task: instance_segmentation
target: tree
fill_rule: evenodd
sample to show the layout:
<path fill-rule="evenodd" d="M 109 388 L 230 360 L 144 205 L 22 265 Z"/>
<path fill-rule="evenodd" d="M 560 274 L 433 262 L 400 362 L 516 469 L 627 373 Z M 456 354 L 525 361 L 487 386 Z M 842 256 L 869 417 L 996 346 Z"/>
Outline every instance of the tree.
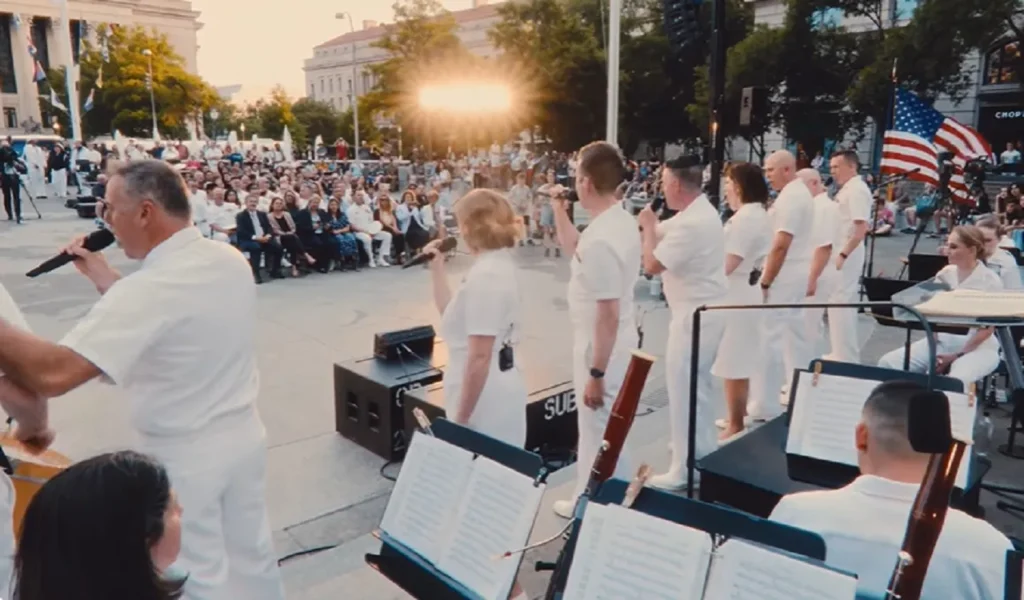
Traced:
<path fill-rule="evenodd" d="M 148 136 L 152 134 L 152 120 L 150 98 L 147 82 L 149 58 L 142 52 L 147 49 L 152 52 L 154 88 L 158 125 L 163 136 L 187 138 L 187 124 L 220 103 L 220 98 L 214 89 L 200 78 L 185 69 L 183 57 L 176 54 L 164 35 L 151 33 L 142 27 L 118 27 L 108 31 L 109 61 L 104 62 L 100 46 L 85 41 L 80 60 L 80 101 L 84 103 L 90 92 L 94 91 L 94 108 L 81 116 L 85 136 L 109 135 L 116 129 L 129 136 Z M 49 81 L 63 104 L 68 105 L 62 72 L 52 69 L 49 74 Z M 64 127 L 69 131 L 66 115 L 50 107 L 47 101 L 42 102 L 49 114 L 58 114 Z M 96 85 L 102 67 L 102 88 Z"/>
<path fill-rule="evenodd" d="M 331 144 L 342 135 L 342 115 L 337 112 L 331 104 L 303 97 L 291 105 L 291 110 L 296 120 L 302 127 L 309 138 L 315 139 L 318 135 L 322 137 L 326 143 Z"/>
<path fill-rule="evenodd" d="M 269 98 L 259 99 L 254 103 L 245 105 L 242 122 L 246 125 L 245 136 L 255 135 L 262 137 L 278 140 L 282 139 L 284 127 L 288 127 L 296 147 L 303 147 L 309 142 L 304 125 L 298 121 L 292 110 L 292 103 L 282 86 L 276 86 L 272 91 Z"/>

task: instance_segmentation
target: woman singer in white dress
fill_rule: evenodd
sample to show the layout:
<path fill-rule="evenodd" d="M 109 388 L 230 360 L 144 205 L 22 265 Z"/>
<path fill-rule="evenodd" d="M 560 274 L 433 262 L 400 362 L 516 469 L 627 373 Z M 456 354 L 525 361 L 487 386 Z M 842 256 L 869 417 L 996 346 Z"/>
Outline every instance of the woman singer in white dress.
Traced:
<path fill-rule="evenodd" d="M 500 357 L 503 347 L 511 347 L 519 330 L 520 307 L 516 268 L 510 249 L 518 242 L 519 228 L 513 208 L 505 198 L 493 191 L 477 189 L 455 202 L 454 209 L 463 238 L 475 260 L 454 294 L 450 289 L 443 260 L 437 257 L 440 239 L 427 244 L 423 251 L 436 257 L 429 262 L 435 303 L 442 316 L 441 333 L 449 349 L 449 361 L 443 379 L 445 411 L 450 420 L 517 447 L 525 445 L 527 389 L 518 365 L 503 365 Z"/>
<path fill-rule="evenodd" d="M 963 381 L 965 393 L 971 384 L 992 373 L 999 365 L 999 347 L 991 328 L 971 329 L 966 335 L 939 333 L 936 337 L 936 367 L 938 372 Z M 959 288 L 980 291 L 999 291 L 1004 288 L 997 273 L 985 266 L 984 260 L 986 256 L 985 235 L 979 227 L 967 225 L 954 228 L 947 241 L 945 251 L 950 263 L 933 278 L 955 290 Z M 929 353 L 927 339 L 921 339 L 910 345 L 909 372 L 927 372 Z M 904 362 L 904 347 L 900 346 L 883 356 L 879 362 L 879 366 L 891 369 L 901 370 Z"/>
<path fill-rule="evenodd" d="M 727 169 L 724 179 L 725 196 L 734 214 L 725 225 L 725 270 L 728 282 L 727 304 L 763 304 L 763 296 L 758 284 L 759 277 L 750 275 L 755 269 L 760 270 L 770 247 L 773 233 L 770 218 L 765 207 L 769 195 L 763 172 L 759 166 L 748 163 L 735 163 Z M 762 310 L 730 310 L 726 322 L 725 331 L 711 372 L 724 380 L 728 414 L 718 440 L 725 440 L 743 431 L 749 392 L 749 379 L 760 362 L 762 345 L 757 337 L 761 330 Z"/>
<path fill-rule="evenodd" d="M 981 229 L 983 234 L 987 253 L 986 265 L 998 275 L 1002 283 L 1004 290 L 1019 290 L 1023 288 L 1020 270 L 1014 255 L 999 245 L 1005 233 L 997 215 L 988 215 L 981 218 L 974 224 Z"/>

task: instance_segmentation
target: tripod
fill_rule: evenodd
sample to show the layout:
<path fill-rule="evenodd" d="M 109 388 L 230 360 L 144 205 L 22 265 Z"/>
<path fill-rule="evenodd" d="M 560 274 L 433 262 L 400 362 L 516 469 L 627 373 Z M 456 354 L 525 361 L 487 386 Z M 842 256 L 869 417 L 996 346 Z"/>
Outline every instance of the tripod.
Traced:
<path fill-rule="evenodd" d="M 24 181 L 19 176 L 19 183 L 23 198 L 28 198 L 30 204 L 37 214 L 37 218 L 41 220 L 42 216 L 35 203 L 33 195 L 28 188 Z"/>

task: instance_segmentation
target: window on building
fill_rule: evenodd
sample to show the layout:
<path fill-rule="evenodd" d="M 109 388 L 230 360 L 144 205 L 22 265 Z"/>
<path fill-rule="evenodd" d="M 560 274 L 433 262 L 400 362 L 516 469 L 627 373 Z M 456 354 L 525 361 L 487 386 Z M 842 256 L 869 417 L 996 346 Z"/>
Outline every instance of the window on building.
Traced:
<path fill-rule="evenodd" d="M 893 20 L 897 21 L 910 19 L 919 3 L 919 0 L 894 0 L 892 4 L 893 8 Z"/>
<path fill-rule="evenodd" d="M 49 70 L 50 68 L 47 30 L 51 25 L 51 20 L 44 17 L 34 17 L 32 23 L 31 32 L 32 42 L 36 50 L 36 58 L 45 70 Z"/>
<path fill-rule="evenodd" d="M 811 18 L 811 24 L 813 28 L 828 28 L 839 27 L 842 22 L 844 14 L 843 10 L 838 8 L 827 8 L 816 11 Z"/>
<path fill-rule="evenodd" d="M 316 98 L 315 85 L 316 84 L 311 83 L 310 86 L 310 97 L 314 99 Z"/>
<path fill-rule="evenodd" d="M 10 129 L 16 128 L 19 126 L 16 109 L 12 107 L 5 107 L 3 111 L 4 115 L 4 121 L 7 128 Z"/>
<path fill-rule="evenodd" d="M 364 92 L 368 91 L 371 87 L 370 82 L 370 74 L 364 72 L 362 75 L 362 85 Z"/>
<path fill-rule="evenodd" d="M 324 93 L 325 91 L 325 82 L 323 78 L 321 78 L 320 81 L 320 89 L 321 93 Z"/>
<path fill-rule="evenodd" d="M 73 59 L 76 63 L 79 61 L 80 49 L 81 51 L 82 30 L 83 22 L 78 20 L 70 20 L 70 39 Z"/>
<path fill-rule="evenodd" d="M 347 79 L 347 91 L 349 95 L 351 95 L 353 90 L 352 87 L 353 82 L 352 79 Z"/>
<path fill-rule="evenodd" d="M 334 92 L 334 80 L 329 78 L 328 83 L 329 91 L 332 95 Z"/>
<path fill-rule="evenodd" d="M 1020 82 L 1018 75 L 1019 70 L 1023 68 L 1018 41 L 1011 41 L 991 49 L 985 59 L 984 84 L 989 85 L 1007 84 Z"/>
<path fill-rule="evenodd" d="M 11 26 L 11 15 L 0 15 L 0 90 L 4 93 L 17 93 L 12 46 L 12 41 L 10 36 Z"/>

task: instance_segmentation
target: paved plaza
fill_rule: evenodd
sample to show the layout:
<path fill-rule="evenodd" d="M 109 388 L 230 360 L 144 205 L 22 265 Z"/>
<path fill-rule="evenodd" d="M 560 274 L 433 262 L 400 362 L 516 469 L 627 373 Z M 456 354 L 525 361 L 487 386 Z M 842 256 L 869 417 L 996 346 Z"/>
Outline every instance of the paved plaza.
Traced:
<path fill-rule="evenodd" d="M 331 545 L 330 550 L 290 559 L 283 566 L 289 597 L 298 600 L 325 600 L 337 598 L 384 599 L 408 597 L 364 564 L 363 555 L 379 548 L 371 534 L 379 522 L 392 484 L 380 474 L 384 460 L 334 433 L 332 364 L 371 355 L 373 333 L 438 322 L 425 270 L 388 268 L 274 281 L 259 287 L 258 353 L 262 380 L 259 405 L 267 430 L 270 449 L 268 502 L 279 556 Z M 50 200 L 38 200 L 43 220 L 30 219 L 21 227 L 0 221 L 0 279 L 23 309 L 35 331 L 51 339 L 60 339 L 98 298 L 92 286 L 71 267 L 31 280 L 23 274 L 77 234 L 90 232 L 95 225 Z M 527 316 L 518 353 L 532 380 L 552 383 L 569 380 L 571 336 L 564 294 L 569 272 L 567 260 L 545 260 L 539 247 L 517 249 L 521 266 L 520 283 Z M 59 434 L 54 448 L 76 459 L 133 445 L 127 402 L 116 389 L 94 382 L 52 403 L 51 418 Z M 634 454 L 658 468 L 667 465 L 668 421 L 655 415 L 638 418 L 631 437 Z M 645 316 L 645 351 L 663 356 L 669 314 L 653 300 L 644 281 L 636 288 Z M 569 497 L 573 468 L 553 475 L 534 534 L 536 540 L 553 534 L 564 524 L 549 511 L 550 501 Z M 867 362 L 903 342 L 900 331 L 877 327 L 865 319 L 861 324 Z M 893 277 L 912 240 L 908 235 L 879 240 L 875 269 Z M 661 369 L 657 368 L 648 383 L 641 415 L 663 411 L 666 403 Z M 554 556 L 556 547 L 532 553 L 524 563 L 523 580 L 532 598 L 542 596 L 547 577 L 531 573 L 534 559 Z M 990 479 L 1007 483 L 1024 481 L 1024 463 L 998 457 Z M 1024 537 L 1022 523 L 994 509 L 994 496 L 982 494 L 991 520 L 1006 533 Z M 465 269 L 470 260 L 461 254 L 449 262 L 453 279 Z M 106 254 L 115 265 L 130 270 L 133 266 L 114 248 Z M 935 240 L 923 239 L 921 249 L 935 249 Z M 1002 442 L 1006 432 L 1000 426 L 996 443 Z M 398 473 L 394 464 L 386 472 Z"/>

